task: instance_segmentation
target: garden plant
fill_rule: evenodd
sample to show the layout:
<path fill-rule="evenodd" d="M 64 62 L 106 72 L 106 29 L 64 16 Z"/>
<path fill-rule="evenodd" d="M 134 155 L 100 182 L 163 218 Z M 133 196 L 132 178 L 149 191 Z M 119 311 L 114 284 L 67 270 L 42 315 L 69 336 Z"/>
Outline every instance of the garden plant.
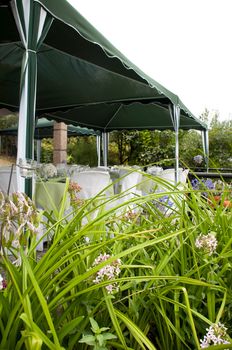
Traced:
<path fill-rule="evenodd" d="M 145 196 L 133 197 L 129 202 L 119 202 L 119 194 L 106 199 L 102 193 L 90 200 L 81 201 L 78 197 L 78 186 L 70 185 L 67 180 L 65 194 L 59 211 L 37 213 L 33 204 L 26 196 L 1 196 L 0 210 L 1 230 L 0 321 L 0 350 L 81 349 L 175 350 L 202 349 L 232 349 L 232 209 L 224 204 L 224 199 L 231 199 L 231 188 L 226 183 L 221 194 L 223 200 L 217 201 L 214 197 L 213 191 L 203 184 L 196 190 L 189 184 L 182 188 L 166 183 L 166 189 L 161 192 L 152 191 Z M 49 237 L 47 248 L 39 257 L 36 247 L 40 242 L 36 237 L 39 223 L 47 227 L 42 238 Z M 65 202 L 70 194 L 71 207 L 65 211 Z M 154 188 L 162 182 L 156 179 Z M 9 226 L 9 222 L 14 223 L 15 227 Z"/>

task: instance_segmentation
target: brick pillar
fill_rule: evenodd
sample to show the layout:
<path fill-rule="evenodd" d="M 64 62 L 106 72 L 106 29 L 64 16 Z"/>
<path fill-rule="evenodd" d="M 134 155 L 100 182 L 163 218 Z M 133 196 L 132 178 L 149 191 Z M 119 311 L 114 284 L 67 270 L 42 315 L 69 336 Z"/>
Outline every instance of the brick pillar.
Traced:
<path fill-rule="evenodd" d="M 67 161 L 67 126 L 64 122 L 58 123 L 59 122 L 54 122 L 53 131 L 53 145 L 54 149 L 53 152 L 53 163 L 55 164 L 62 163 L 66 163 Z"/>

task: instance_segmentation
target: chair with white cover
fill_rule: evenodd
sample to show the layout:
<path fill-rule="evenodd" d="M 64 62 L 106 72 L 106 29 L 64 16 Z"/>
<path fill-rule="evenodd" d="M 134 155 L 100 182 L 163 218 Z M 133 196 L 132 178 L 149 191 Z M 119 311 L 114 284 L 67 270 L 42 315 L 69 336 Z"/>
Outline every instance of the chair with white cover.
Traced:
<path fill-rule="evenodd" d="M 158 178 L 162 179 L 168 182 L 166 187 L 165 184 L 159 185 L 159 190 L 166 189 L 168 185 L 168 184 L 175 185 L 175 169 L 173 168 L 169 168 L 171 169 L 166 169 L 162 171 L 162 173 L 158 175 Z M 182 187 L 183 187 L 187 180 L 188 171 L 190 171 L 187 169 L 183 170 L 183 168 L 179 168 L 178 171 L 178 178 L 179 178 L 177 186 Z"/>
<path fill-rule="evenodd" d="M 184 196 L 182 192 L 187 182 L 187 178 L 189 170 L 190 169 L 187 169 L 179 168 L 179 173 L 178 175 L 179 179 L 178 183 L 176 183 L 175 178 L 175 170 L 176 169 L 172 168 L 170 169 L 166 169 L 157 177 L 165 181 L 161 183 L 159 182 L 157 187 L 156 192 L 169 192 L 170 190 L 170 196 L 169 194 L 165 197 L 169 197 L 169 200 L 173 203 L 171 207 L 166 211 L 166 215 L 170 215 L 173 211 L 177 209 L 179 205 L 183 200 Z M 176 193 L 173 193 L 173 189 L 174 191 Z"/>
<path fill-rule="evenodd" d="M 157 185 L 154 178 L 155 176 L 159 176 L 163 172 L 163 168 L 161 167 L 155 166 L 151 166 L 147 168 L 146 173 L 144 173 L 142 177 L 142 181 L 140 185 L 139 184 L 139 189 L 141 189 L 143 195 L 147 195 L 152 192 Z M 148 176 L 151 175 L 153 176 Z M 149 175 L 146 175 L 147 174 Z"/>
<path fill-rule="evenodd" d="M 91 168 L 87 165 L 71 164 L 73 165 L 67 166 L 67 171 L 68 177 L 69 177 L 71 181 L 76 181 L 72 178 L 75 178 L 75 175 L 80 172 L 87 171 Z"/>
<path fill-rule="evenodd" d="M 121 192 L 128 192 L 128 195 L 129 193 L 131 198 L 132 196 L 130 195 L 140 195 L 142 194 L 140 190 L 137 189 L 138 184 L 142 181 L 142 175 L 140 172 L 136 171 L 132 171 L 129 169 L 120 169 L 119 172 L 119 177 L 121 178 L 120 183 Z"/>
<path fill-rule="evenodd" d="M 111 182 L 111 181 L 109 173 L 105 171 L 92 170 L 88 170 L 88 171 L 74 173 L 70 181 L 73 181 L 80 185 L 81 189 L 78 195 L 82 199 L 89 199 L 95 197 L 98 193 L 102 191 L 101 195 L 109 195 L 110 191 L 110 188 L 105 191 L 104 192 L 103 190 L 112 183 Z"/>
<path fill-rule="evenodd" d="M 120 195 L 117 200 L 117 204 L 122 204 L 132 199 L 142 195 L 142 192 L 140 188 L 139 190 L 139 184 L 141 183 L 142 179 L 142 173 L 138 171 L 128 168 L 120 168 L 119 171 L 119 183 Z M 130 210 L 135 211 L 136 205 L 132 204 L 129 204 L 128 206 Z"/>
<path fill-rule="evenodd" d="M 159 175 L 163 172 L 163 168 L 158 166 L 149 166 L 146 171 L 147 173 L 155 176 Z"/>
<path fill-rule="evenodd" d="M 103 207 L 101 204 L 108 200 L 106 199 L 115 193 L 113 191 L 113 186 L 110 186 L 112 183 L 109 173 L 105 171 L 98 171 L 90 170 L 88 171 L 81 172 L 73 174 L 71 181 L 76 182 L 81 188 L 80 192 L 78 192 L 78 198 L 85 200 L 89 200 L 89 204 L 86 215 L 82 221 L 82 225 L 86 225 L 89 221 L 95 219 L 101 211 Z M 106 208 L 108 208 L 107 203 L 106 204 Z"/>

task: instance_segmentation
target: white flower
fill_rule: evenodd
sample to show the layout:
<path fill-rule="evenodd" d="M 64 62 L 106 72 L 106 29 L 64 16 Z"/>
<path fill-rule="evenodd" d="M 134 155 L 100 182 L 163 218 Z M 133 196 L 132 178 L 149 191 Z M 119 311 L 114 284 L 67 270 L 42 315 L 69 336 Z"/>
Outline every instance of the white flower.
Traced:
<path fill-rule="evenodd" d="M 27 224 L 28 229 L 34 233 L 34 234 L 38 234 L 39 231 L 37 227 L 35 227 L 32 223 L 28 221 Z"/>
<path fill-rule="evenodd" d="M 205 254 L 206 252 L 209 256 L 211 255 L 216 251 L 217 243 L 218 243 L 216 238 L 214 234 L 210 233 L 206 235 L 200 234 L 197 238 L 195 242 L 195 246 L 199 249 L 201 249 Z"/>
<path fill-rule="evenodd" d="M 201 345 L 199 346 L 202 348 L 207 348 L 211 345 L 230 344 L 230 343 L 228 340 L 227 329 L 223 324 L 219 322 L 218 324 L 213 324 L 208 328 L 206 330 L 207 332 L 203 339 L 204 340 L 200 340 Z"/>
<path fill-rule="evenodd" d="M 100 283 L 105 280 L 112 280 L 116 278 L 120 273 L 122 271 L 120 270 L 121 260 L 117 259 L 110 264 L 106 265 L 98 271 L 97 271 L 95 279 L 92 281 L 96 284 Z M 96 266 L 103 262 L 107 260 L 111 257 L 109 254 L 103 253 L 105 254 L 100 254 L 94 261 L 92 266 Z M 114 291 L 118 291 L 118 287 L 117 283 L 111 283 L 105 287 L 108 293 L 110 294 Z"/>

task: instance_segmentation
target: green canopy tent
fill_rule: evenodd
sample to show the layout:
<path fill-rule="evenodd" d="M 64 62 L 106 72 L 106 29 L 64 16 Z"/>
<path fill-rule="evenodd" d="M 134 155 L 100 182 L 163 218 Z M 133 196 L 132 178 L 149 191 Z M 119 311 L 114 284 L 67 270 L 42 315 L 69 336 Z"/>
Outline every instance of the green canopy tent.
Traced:
<path fill-rule="evenodd" d="M 168 116 L 176 133 L 176 168 L 178 168 L 178 130 L 185 119 L 186 127 L 202 130 L 206 136 L 207 130 L 205 125 L 195 118 L 177 96 L 145 74 L 115 48 L 65 0 L 0 0 L 0 17 L 1 25 L 4 30 L 0 32 L 0 106 L 12 110 L 19 110 L 18 158 L 33 158 L 33 147 L 35 115 L 39 117 L 45 113 L 53 113 L 53 119 L 60 118 L 60 113 L 77 108 L 85 109 L 84 114 L 90 116 L 93 126 L 97 120 L 101 127 L 95 128 L 105 132 L 110 125 L 116 131 L 127 127 L 126 122 L 116 116 L 121 111 L 127 112 L 123 114 L 130 122 L 129 128 L 138 128 L 138 120 L 142 119 L 145 125 L 153 129 L 159 124 L 165 125 Z M 21 178 L 21 190 L 26 190 L 27 194 L 31 192 L 31 183 Z M 100 117 L 91 113 L 91 107 L 101 107 Z M 80 115 L 76 115 L 75 120 L 79 125 L 88 127 L 88 121 L 79 124 Z M 112 120 L 119 121 L 113 127 Z M 136 109 L 135 113 L 129 112 Z"/>

